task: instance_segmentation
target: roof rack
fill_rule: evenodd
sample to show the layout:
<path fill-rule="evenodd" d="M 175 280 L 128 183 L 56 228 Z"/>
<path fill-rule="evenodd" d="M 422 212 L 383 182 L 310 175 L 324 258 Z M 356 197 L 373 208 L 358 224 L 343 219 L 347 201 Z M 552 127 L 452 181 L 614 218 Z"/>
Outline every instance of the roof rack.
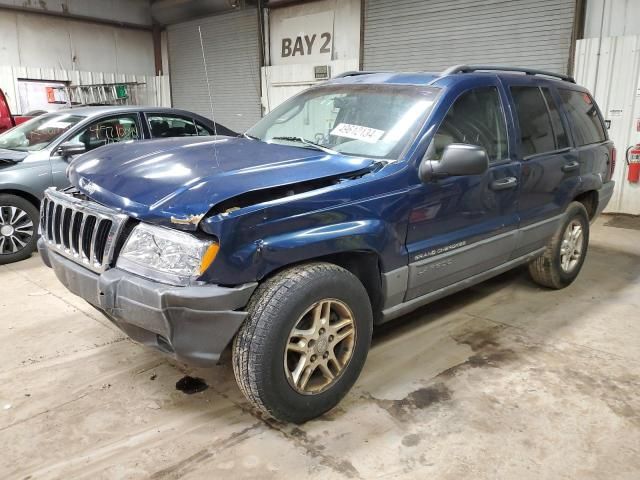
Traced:
<path fill-rule="evenodd" d="M 442 76 L 458 73 L 468 73 L 478 71 L 493 71 L 516 72 L 523 73 L 527 75 L 540 75 L 557 78 L 566 81 L 573 83 L 576 83 L 575 79 L 570 76 L 541 70 L 517 67 L 483 65 L 482 65 L 457 65 L 448 68 L 441 73 Z"/>
<path fill-rule="evenodd" d="M 384 73 L 385 72 L 373 71 L 348 71 L 337 75 L 333 77 L 334 79 L 339 78 L 349 77 L 356 76 L 372 74 L 380 73 Z"/>

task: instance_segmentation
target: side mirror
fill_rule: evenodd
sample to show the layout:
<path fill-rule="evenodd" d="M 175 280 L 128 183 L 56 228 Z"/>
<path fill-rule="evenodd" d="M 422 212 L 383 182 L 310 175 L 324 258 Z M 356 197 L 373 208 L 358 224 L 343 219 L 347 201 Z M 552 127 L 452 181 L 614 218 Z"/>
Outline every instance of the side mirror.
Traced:
<path fill-rule="evenodd" d="M 72 156 L 81 154 L 86 152 L 86 147 L 83 143 L 77 142 L 64 142 L 57 148 L 56 153 L 66 159 Z"/>
<path fill-rule="evenodd" d="M 489 163 L 488 156 L 484 148 L 475 145 L 461 144 L 450 144 L 445 149 L 440 161 L 429 160 L 425 159 L 421 164 L 419 170 L 420 179 L 424 182 L 428 182 L 440 178 L 444 178 L 450 176 L 459 176 L 478 175 L 482 174 L 488 170 Z"/>

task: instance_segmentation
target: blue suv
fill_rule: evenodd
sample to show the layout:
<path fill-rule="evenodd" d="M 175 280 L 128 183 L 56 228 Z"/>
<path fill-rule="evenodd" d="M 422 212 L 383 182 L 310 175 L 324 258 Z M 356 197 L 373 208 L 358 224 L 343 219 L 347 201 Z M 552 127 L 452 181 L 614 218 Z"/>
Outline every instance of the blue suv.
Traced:
<path fill-rule="evenodd" d="M 576 278 L 586 257 L 590 222 L 605 208 L 612 194 L 615 151 L 592 95 L 566 76 L 535 70 L 488 66 L 455 66 L 440 74 L 351 72 L 307 90 L 283 103 L 240 137 L 189 137 L 101 147 L 76 159 L 67 170 L 72 187 L 65 190 L 48 189 L 42 204 L 39 249 L 44 261 L 71 291 L 85 299 L 137 342 L 157 348 L 180 361 L 201 366 L 213 365 L 230 345 L 236 380 L 248 400 L 258 409 L 282 421 L 304 422 L 333 408 L 354 384 L 365 362 L 374 326 L 398 317 L 435 300 L 526 263 L 534 281 L 549 288 L 564 288 Z"/>

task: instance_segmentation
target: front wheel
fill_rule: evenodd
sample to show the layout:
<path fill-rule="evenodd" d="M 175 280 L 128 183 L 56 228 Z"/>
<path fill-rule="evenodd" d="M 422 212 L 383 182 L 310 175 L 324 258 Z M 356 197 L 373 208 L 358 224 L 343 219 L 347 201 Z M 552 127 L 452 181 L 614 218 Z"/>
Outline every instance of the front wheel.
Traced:
<path fill-rule="evenodd" d="M 234 373 L 239 386 L 247 399 L 258 409 L 278 420 L 301 423 L 321 415 L 335 406 L 355 383 L 364 364 L 370 344 L 372 329 L 372 313 L 368 295 L 360 281 L 347 270 L 329 263 L 311 263 L 284 270 L 266 281 L 256 290 L 248 306 L 248 317 L 234 340 L 232 353 Z"/>
<path fill-rule="evenodd" d="M 556 289 L 564 288 L 573 282 L 580 272 L 586 256 L 589 238 L 589 218 L 585 208 L 580 202 L 572 202 L 567 208 L 562 222 L 559 229 L 549 241 L 543 255 L 529 263 L 529 272 L 534 281 L 543 286 Z"/>
<path fill-rule="evenodd" d="M 30 202 L 21 197 L 9 194 L 0 194 L 0 265 L 14 262 L 26 259 L 35 251 L 37 239 L 37 230 L 39 219 L 39 213 L 36 207 Z"/>

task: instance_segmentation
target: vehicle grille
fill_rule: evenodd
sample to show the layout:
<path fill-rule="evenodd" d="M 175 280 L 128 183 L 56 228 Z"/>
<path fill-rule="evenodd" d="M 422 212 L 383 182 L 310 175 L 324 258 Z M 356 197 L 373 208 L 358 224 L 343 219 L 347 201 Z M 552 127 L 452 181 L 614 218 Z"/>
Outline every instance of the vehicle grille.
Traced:
<path fill-rule="evenodd" d="M 45 191 L 44 199 L 41 206 L 41 234 L 49 248 L 62 255 L 100 274 L 111 266 L 117 240 L 128 217 L 92 201 L 77 197 L 72 194 L 58 191 L 52 187 Z"/>

